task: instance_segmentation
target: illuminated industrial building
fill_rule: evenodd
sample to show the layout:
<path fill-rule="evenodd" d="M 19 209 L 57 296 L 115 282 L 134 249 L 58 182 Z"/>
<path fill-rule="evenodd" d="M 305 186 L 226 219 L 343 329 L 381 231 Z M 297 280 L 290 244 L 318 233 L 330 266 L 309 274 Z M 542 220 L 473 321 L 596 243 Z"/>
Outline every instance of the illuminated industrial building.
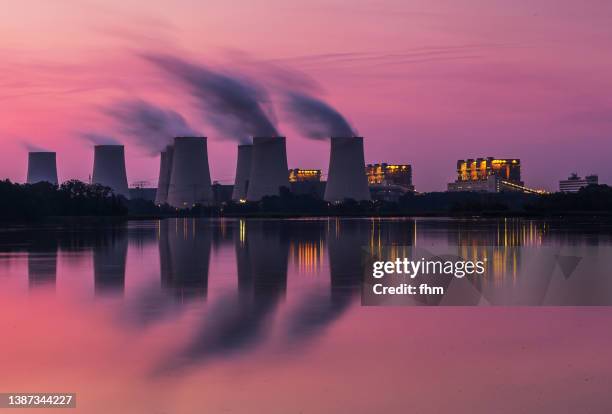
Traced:
<path fill-rule="evenodd" d="M 521 180 L 521 167 L 519 159 L 497 159 L 492 157 L 484 158 L 461 160 L 457 161 L 457 181 L 483 181 L 487 180 L 489 176 L 494 175 L 505 181 L 509 181 L 519 185 L 523 184 Z"/>
<path fill-rule="evenodd" d="M 317 169 L 306 169 L 297 168 L 289 170 L 289 183 L 302 182 L 308 182 L 313 181 L 317 182 L 321 181 L 321 170 Z"/>
<path fill-rule="evenodd" d="M 372 199 L 386 201 L 397 201 L 403 195 L 408 192 L 414 192 L 414 187 L 412 183 L 412 166 L 407 164 L 398 165 L 394 164 L 381 163 L 379 164 L 368 164 L 366 167 L 366 174 Z"/>
<path fill-rule="evenodd" d="M 366 167 L 366 173 L 369 185 L 379 184 L 398 185 L 403 187 L 410 191 L 414 191 L 414 187 L 412 183 L 412 166 L 407 164 L 400 165 L 394 164 L 380 163 L 382 164 L 368 164 Z"/>
<path fill-rule="evenodd" d="M 499 159 L 492 157 L 482 158 L 462 160 L 457 160 L 457 178 L 455 182 L 448 184 L 448 191 L 496 192 L 509 191 L 538 192 L 537 191 L 526 188 L 521 180 L 521 164 L 519 159 Z"/>
<path fill-rule="evenodd" d="M 291 192 L 297 195 L 309 195 L 316 198 L 321 199 L 323 198 L 325 189 L 325 182 L 321 181 L 321 177 L 322 175 L 321 170 L 315 169 L 306 169 L 297 168 L 289 170 L 289 181 Z"/>

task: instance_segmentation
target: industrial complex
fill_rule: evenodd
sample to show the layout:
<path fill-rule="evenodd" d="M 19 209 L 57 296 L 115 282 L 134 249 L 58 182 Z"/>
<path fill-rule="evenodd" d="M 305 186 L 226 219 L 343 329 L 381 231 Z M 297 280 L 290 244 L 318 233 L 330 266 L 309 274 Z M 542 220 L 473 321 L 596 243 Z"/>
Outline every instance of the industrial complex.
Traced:
<path fill-rule="evenodd" d="M 517 191 L 538 194 L 544 191 L 533 189 L 526 187 L 521 179 L 521 164 L 520 159 L 501 159 L 493 157 L 481 158 L 461 160 L 457 160 L 457 178 L 455 182 L 448 184 L 448 191 L 453 192 L 459 192 L 463 191 L 495 193 L 505 191 Z"/>
<path fill-rule="evenodd" d="M 286 141 L 285 137 L 254 137 L 252 144 L 237 145 L 237 162 L 234 183 L 229 185 L 211 181 L 206 137 L 177 137 L 160 152 L 160 164 L 157 188 L 141 184 L 128 188 L 124 149 L 123 145 L 94 145 L 94 164 L 90 182 L 110 187 L 115 193 L 128 198 L 141 198 L 177 208 L 188 208 L 198 205 L 217 205 L 232 201 L 240 203 L 256 202 L 267 196 L 280 195 L 283 188 L 297 195 L 307 195 L 333 203 L 341 203 L 348 199 L 358 201 L 377 200 L 394 202 L 405 194 L 414 193 L 412 165 L 384 163 L 365 164 L 363 137 L 331 137 L 330 142 L 329 165 L 327 177 L 321 169 L 288 168 Z M 448 184 L 448 192 L 471 192 L 494 193 L 513 191 L 541 195 L 544 191 L 527 187 L 521 177 L 521 161 L 517 158 L 486 157 L 458 160 L 456 166 L 456 180 Z M 31 151 L 28 158 L 27 183 L 32 184 L 43 181 L 58 184 L 58 178 L 55 152 Z M 560 192 L 576 192 L 589 185 L 598 183 L 598 175 L 589 175 L 583 178 L 574 173 L 568 179 L 559 181 Z"/>

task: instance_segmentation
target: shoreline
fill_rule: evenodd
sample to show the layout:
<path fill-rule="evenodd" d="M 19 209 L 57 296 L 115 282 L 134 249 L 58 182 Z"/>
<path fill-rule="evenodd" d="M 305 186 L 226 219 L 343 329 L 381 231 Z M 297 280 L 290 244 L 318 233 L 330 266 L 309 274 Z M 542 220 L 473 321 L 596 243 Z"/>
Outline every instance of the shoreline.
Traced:
<path fill-rule="evenodd" d="M 433 218 L 489 220 L 490 219 L 544 219 L 561 220 L 566 218 L 571 219 L 584 219 L 612 221 L 612 212 L 607 211 L 599 212 L 592 212 L 576 211 L 574 212 L 551 212 L 547 214 L 515 213 L 500 213 L 460 214 L 446 213 L 416 212 L 408 214 L 396 213 L 362 214 L 320 214 L 276 213 L 226 214 L 200 215 L 191 214 L 179 215 L 137 215 L 115 216 L 54 216 L 31 219 L 0 219 L 0 226 L 5 228 L 14 225 L 47 224 L 115 224 L 132 221 L 132 222 L 183 218 L 218 219 L 228 218 L 235 219 L 317 219 L 330 218 L 373 219 L 382 218 L 387 219 L 400 218 L 404 219 Z"/>

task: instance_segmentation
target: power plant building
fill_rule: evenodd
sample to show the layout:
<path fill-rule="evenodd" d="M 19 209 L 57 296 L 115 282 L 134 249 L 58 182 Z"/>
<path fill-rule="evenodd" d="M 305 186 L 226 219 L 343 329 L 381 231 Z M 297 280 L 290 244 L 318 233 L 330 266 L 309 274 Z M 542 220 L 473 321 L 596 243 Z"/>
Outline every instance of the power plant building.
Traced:
<path fill-rule="evenodd" d="M 559 188 L 560 192 L 573 193 L 578 192 L 582 188 L 586 187 L 589 185 L 596 185 L 599 183 L 597 175 L 589 175 L 584 178 L 582 178 L 573 172 L 567 180 L 561 180 L 559 183 Z"/>
<path fill-rule="evenodd" d="M 320 169 L 309 169 L 295 168 L 289 170 L 289 179 L 291 192 L 297 195 L 308 195 L 318 199 L 323 199 L 326 182 L 321 181 L 322 173 Z"/>
<path fill-rule="evenodd" d="M 207 205 L 212 204 L 213 200 L 207 149 L 207 137 L 175 137 L 174 144 L 170 181 L 168 190 L 167 203 L 172 206 L 178 208 L 190 208 L 196 205 Z"/>
<path fill-rule="evenodd" d="M 128 183 L 126 171 L 124 145 L 96 145 L 94 148 L 94 164 L 92 178 L 92 183 L 110 187 L 116 195 L 121 195 L 129 199 Z"/>
<path fill-rule="evenodd" d="M 56 162 L 56 152 L 35 151 L 37 152 L 29 152 L 28 159 L 27 184 L 34 184 L 40 182 L 48 182 L 57 186 L 58 180 Z"/>
<path fill-rule="evenodd" d="M 409 192 L 414 192 L 414 187 L 412 183 L 412 169 L 411 165 L 405 164 L 393 164 L 381 163 L 379 164 L 367 164 L 366 171 L 371 197 L 375 200 L 395 202 L 403 195 Z"/>
<path fill-rule="evenodd" d="M 325 190 L 324 199 L 329 202 L 341 202 L 348 199 L 359 201 L 363 201 L 371 199 L 367 178 L 365 172 L 365 162 L 363 142 L 363 137 L 331 137 L 331 143 L 330 160 L 328 174 L 328 179 Z"/>
<path fill-rule="evenodd" d="M 297 168 L 289 170 L 289 183 L 302 182 L 320 182 L 322 173 L 320 169 L 306 169 Z"/>
<path fill-rule="evenodd" d="M 285 137 L 254 137 L 253 142 L 251 166 L 246 200 L 251 201 L 258 201 L 267 196 L 272 196 L 279 195 L 282 187 L 289 188 L 288 169 Z"/>
<path fill-rule="evenodd" d="M 521 180 L 521 164 L 519 159 L 499 159 L 492 157 L 484 158 L 457 160 L 457 178 L 455 182 L 448 184 L 448 191 L 498 192 L 505 191 L 518 191 L 531 190 L 524 188 L 524 184 Z"/>
<path fill-rule="evenodd" d="M 406 191 L 414 191 L 414 187 L 412 181 L 412 166 L 407 164 L 393 164 L 381 163 L 379 164 L 368 164 L 366 168 L 366 173 L 369 185 L 395 185 L 400 186 L 406 189 Z"/>

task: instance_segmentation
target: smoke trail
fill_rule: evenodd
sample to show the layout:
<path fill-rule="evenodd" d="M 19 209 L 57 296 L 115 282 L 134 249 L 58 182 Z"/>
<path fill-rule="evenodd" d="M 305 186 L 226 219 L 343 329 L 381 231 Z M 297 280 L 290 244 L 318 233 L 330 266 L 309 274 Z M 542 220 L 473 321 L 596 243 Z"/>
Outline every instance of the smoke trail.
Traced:
<path fill-rule="evenodd" d="M 111 117 L 117 122 L 120 132 L 134 139 L 138 145 L 150 149 L 152 154 L 157 154 L 165 148 L 175 136 L 195 136 L 197 135 L 182 115 L 175 111 L 162 108 L 142 100 L 117 101 L 113 106 L 104 110 L 105 113 Z"/>
<path fill-rule="evenodd" d="M 342 115 L 335 109 L 325 102 L 319 99 L 305 93 L 292 91 L 286 93 L 285 109 L 289 115 L 290 119 L 306 137 L 317 139 L 323 139 L 331 137 L 348 137 L 357 136 L 356 132 Z"/>
<path fill-rule="evenodd" d="M 21 143 L 22 147 L 26 149 L 29 152 L 47 152 L 50 150 L 45 148 L 44 148 L 27 141 L 22 141 Z"/>
<path fill-rule="evenodd" d="M 95 145 L 122 145 L 118 140 L 110 136 L 96 133 L 79 133 L 79 137 L 88 141 Z"/>
<path fill-rule="evenodd" d="M 271 110 L 267 93 L 263 88 L 251 81 L 234 76 L 220 73 L 202 65 L 197 65 L 172 56 L 153 54 L 146 54 L 144 58 L 162 69 L 181 83 L 191 95 L 196 98 L 205 118 L 220 132 L 228 138 L 237 139 L 245 141 L 252 136 L 279 136 L 278 132 L 271 118 Z"/>

